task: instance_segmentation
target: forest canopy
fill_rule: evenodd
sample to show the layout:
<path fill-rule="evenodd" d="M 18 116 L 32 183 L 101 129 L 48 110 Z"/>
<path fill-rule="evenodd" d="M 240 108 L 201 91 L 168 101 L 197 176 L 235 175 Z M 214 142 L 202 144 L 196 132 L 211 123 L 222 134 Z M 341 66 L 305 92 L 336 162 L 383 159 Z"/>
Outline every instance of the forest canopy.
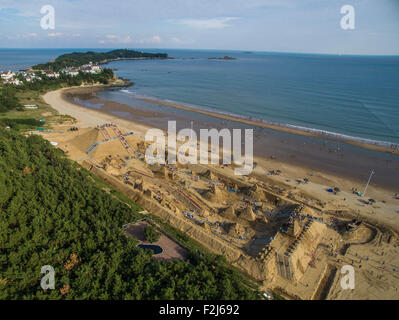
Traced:
<path fill-rule="evenodd" d="M 66 158 L 61 151 L 51 146 L 49 142 L 36 135 L 26 137 L 18 133 L 0 128 L 0 299 L 252 299 L 258 297 L 255 290 L 250 288 L 239 272 L 227 265 L 222 257 L 190 250 L 187 261 L 160 262 L 151 258 L 151 252 L 138 248 L 135 240 L 126 236 L 122 226 L 142 217 L 137 213 L 140 208 L 123 195 L 110 187 L 76 163 Z M 55 290 L 45 290 L 40 287 L 41 267 L 49 264 L 55 269 Z"/>
<path fill-rule="evenodd" d="M 55 59 L 54 61 L 43 64 L 39 64 L 32 67 L 35 70 L 44 70 L 59 71 L 64 68 L 69 67 L 77 67 L 91 62 L 96 64 L 99 63 L 106 63 L 106 62 L 118 59 L 132 59 L 136 58 L 157 59 L 165 59 L 169 56 L 165 53 L 148 53 L 137 51 L 125 49 L 118 49 L 107 52 L 94 52 L 90 51 L 85 53 L 76 52 L 68 54 L 64 54 Z"/>
<path fill-rule="evenodd" d="M 150 226 L 146 226 L 144 230 L 145 240 L 151 243 L 158 241 L 161 235 L 161 233 L 157 231 L 155 226 L 149 225 Z"/>
<path fill-rule="evenodd" d="M 21 107 L 21 105 L 18 100 L 16 96 L 16 90 L 14 87 L 10 86 L 3 86 L 5 87 L 0 87 L 0 113 L 8 112 L 8 111 Z"/>

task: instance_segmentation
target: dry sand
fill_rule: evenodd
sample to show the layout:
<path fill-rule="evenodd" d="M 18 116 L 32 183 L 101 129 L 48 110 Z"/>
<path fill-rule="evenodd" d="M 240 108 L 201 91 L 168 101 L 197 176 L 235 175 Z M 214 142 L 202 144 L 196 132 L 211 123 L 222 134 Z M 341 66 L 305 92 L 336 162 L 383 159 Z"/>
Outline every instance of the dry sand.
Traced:
<path fill-rule="evenodd" d="M 195 174 L 177 171 L 171 172 L 165 168 L 155 169 L 136 157 L 127 160 L 129 154 L 118 139 L 102 143 L 88 155 L 84 151 L 93 143 L 104 139 L 100 131 L 92 127 L 111 122 L 119 126 L 122 132 L 134 131 L 137 135 L 126 136 L 126 140 L 132 149 L 142 152 L 145 148 L 141 138 L 150 127 L 102 112 L 73 104 L 63 98 L 62 89 L 44 95 L 44 100 L 60 113 L 70 115 L 78 120 L 79 131 L 55 131 L 62 128 L 54 128 L 53 132 L 42 134 L 46 139 L 58 142 L 60 147 L 68 151 L 68 156 L 74 160 L 91 159 L 80 163 L 87 164 L 98 175 L 130 196 L 147 209 L 202 244 L 213 252 L 225 255 L 229 262 L 262 281 L 262 275 L 272 275 L 263 284 L 265 290 L 270 288 L 291 298 L 312 299 L 379 299 L 397 299 L 397 284 L 399 279 L 396 272 L 399 262 L 397 258 L 398 236 L 386 229 L 399 230 L 399 200 L 393 198 L 393 193 L 373 185 L 368 188 L 367 197 L 378 201 L 374 204 L 364 204 L 364 200 L 351 192 L 353 185 L 362 191 L 362 186 L 348 179 L 271 159 L 257 157 L 254 172 L 248 177 L 236 177 L 232 166 L 195 165 Z M 261 261 L 253 259 L 264 244 L 260 243 L 260 247 L 253 247 L 252 238 L 259 240 L 275 235 L 280 222 L 271 222 L 252 212 L 251 207 L 246 207 L 246 215 L 235 216 L 235 210 L 240 211 L 240 205 L 245 202 L 240 193 L 229 193 L 225 187 L 213 186 L 208 182 L 196 178 L 196 174 L 220 182 L 232 183 L 241 188 L 253 184 L 257 187 L 250 196 L 262 202 L 267 211 L 279 210 L 268 197 L 264 192 L 265 188 L 297 203 L 307 205 L 303 212 L 321 216 L 328 221 L 336 219 L 348 220 L 357 215 L 364 221 L 362 227 L 354 232 L 340 234 L 338 229 L 315 223 L 299 242 L 292 262 L 296 265 L 294 282 L 277 275 L 277 267 L 273 261 L 274 253 Z M 202 227 L 183 216 L 183 212 L 194 208 L 190 198 L 203 208 L 194 214 L 211 223 L 221 221 L 233 222 L 231 230 L 241 235 L 248 226 L 248 238 L 234 239 L 218 234 L 206 224 Z M 340 287 L 340 269 L 343 264 L 351 264 L 356 268 L 358 280 L 356 290 L 346 291 Z M 271 244 L 282 254 L 294 239 L 279 232 Z M 325 190 L 335 185 L 342 190 L 336 195 Z M 334 243 L 338 256 L 330 256 L 330 244 Z M 268 175 L 269 170 L 282 170 L 279 175 Z M 185 170 L 193 168 L 177 164 L 177 168 Z M 302 180 L 306 177 L 309 183 L 297 183 L 298 179 Z M 122 179 L 123 174 L 129 176 L 128 182 Z M 103 161 L 102 169 L 94 165 Z M 166 247 L 174 248 L 172 243 L 165 243 Z M 108 129 L 109 135 L 114 136 L 113 129 Z M 308 266 L 312 260 L 316 267 Z"/>
<path fill-rule="evenodd" d="M 43 97 L 44 101 L 50 105 L 55 109 L 61 114 L 66 114 L 71 116 L 78 120 L 78 124 L 82 127 L 93 127 L 104 124 L 106 122 L 110 123 L 114 123 L 121 127 L 126 128 L 134 128 L 135 131 L 141 133 L 139 134 L 145 135 L 145 133 L 150 127 L 145 126 L 141 124 L 131 121 L 126 120 L 104 113 L 86 108 L 83 108 L 64 99 L 62 94 L 65 89 L 58 89 L 60 90 L 53 91 L 46 93 Z"/>
<path fill-rule="evenodd" d="M 295 188 L 296 193 L 308 195 L 325 204 L 325 210 L 344 210 L 355 212 L 367 218 L 393 227 L 399 231 L 399 200 L 394 199 L 392 191 L 371 185 L 369 186 L 366 199 L 372 198 L 378 201 L 375 205 L 367 205 L 361 202 L 363 199 L 351 193 L 351 188 L 354 186 L 360 190 L 364 187 L 358 183 L 358 182 L 322 172 L 313 171 L 308 168 L 301 167 L 275 160 L 262 158 L 255 158 L 254 161 L 258 163 L 253 173 L 271 179 L 284 186 Z M 59 90 L 46 93 L 43 97 L 44 101 L 49 104 L 61 114 L 66 114 L 71 116 L 78 120 L 79 126 L 83 128 L 92 127 L 106 123 L 114 123 L 128 131 L 133 131 L 139 134 L 143 138 L 147 130 L 151 127 L 129 120 L 125 120 L 107 113 L 79 106 L 62 97 L 64 89 Z M 334 186 L 339 187 L 342 191 L 337 195 L 326 192 L 326 189 Z M 266 174 L 271 170 L 277 169 L 281 170 L 282 174 L 278 176 L 270 176 Z M 312 182 L 305 184 L 298 184 L 295 180 L 304 178 L 306 177 Z M 84 153 L 77 156 L 71 157 L 76 159 L 85 157 Z"/>

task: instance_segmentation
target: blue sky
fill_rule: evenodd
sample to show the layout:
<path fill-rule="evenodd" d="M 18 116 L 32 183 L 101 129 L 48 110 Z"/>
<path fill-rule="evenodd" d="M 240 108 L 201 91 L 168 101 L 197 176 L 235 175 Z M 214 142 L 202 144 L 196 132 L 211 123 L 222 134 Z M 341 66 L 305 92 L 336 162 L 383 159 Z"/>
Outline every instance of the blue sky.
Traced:
<path fill-rule="evenodd" d="M 153 0 L 10 0 L 0 0 L 0 47 L 7 48 L 174 48 L 248 50 L 314 53 L 371 54 L 399 54 L 399 0 Z M 352 5 L 355 9 L 355 30 L 344 30 L 339 26 L 342 15 L 339 11 L 343 5 Z M 43 30 L 40 25 L 41 16 L 40 10 L 43 5 L 52 5 L 55 10 L 55 30 Z"/>

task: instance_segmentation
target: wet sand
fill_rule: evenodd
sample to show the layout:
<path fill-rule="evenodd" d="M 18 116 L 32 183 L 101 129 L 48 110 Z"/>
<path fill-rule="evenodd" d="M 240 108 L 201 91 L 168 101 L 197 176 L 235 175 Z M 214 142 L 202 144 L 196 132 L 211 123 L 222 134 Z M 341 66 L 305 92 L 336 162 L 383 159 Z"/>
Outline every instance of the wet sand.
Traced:
<path fill-rule="evenodd" d="M 241 118 L 228 115 L 221 114 L 204 110 L 196 109 L 181 105 L 162 101 L 145 98 L 136 98 L 139 100 L 144 101 L 155 104 L 163 105 L 169 107 L 195 112 L 207 115 L 209 116 L 246 124 L 259 127 L 268 128 L 284 132 L 289 133 L 300 135 L 316 137 L 324 137 L 328 134 L 322 133 L 312 132 L 294 128 L 288 127 L 281 125 L 269 123 L 265 123 L 248 119 Z M 363 147 L 372 150 L 387 152 L 399 153 L 399 150 L 381 145 L 364 143 L 359 141 L 354 141 L 346 139 L 345 138 L 345 142 Z"/>
<path fill-rule="evenodd" d="M 156 105 L 161 105 L 169 108 L 173 108 L 192 112 L 209 116 L 210 117 L 222 119 L 249 125 L 251 127 L 267 128 L 282 132 L 311 137 L 317 137 L 330 140 L 343 142 L 371 150 L 385 152 L 393 154 L 399 154 L 399 149 L 397 145 L 393 143 L 389 145 L 389 143 L 385 144 L 379 144 L 376 140 L 374 144 L 371 139 L 369 143 L 358 141 L 343 137 L 336 136 L 325 132 L 306 130 L 305 128 L 301 129 L 272 123 L 267 123 L 228 115 L 190 107 L 164 101 L 138 97 L 130 97 L 132 100 L 141 101 Z M 95 101 L 96 98 L 99 99 L 97 103 L 103 104 L 104 101 L 110 101 L 106 99 L 102 99 L 95 96 L 95 91 L 105 91 L 97 87 L 95 90 L 86 88 L 79 88 L 68 91 L 67 98 L 71 100 L 76 100 L 75 102 L 79 103 L 79 100 L 90 100 Z M 105 103 L 104 108 L 110 107 L 110 103 Z"/>
<path fill-rule="evenodd" d="M 192 120 L 194 129 L 199 133 L 199 128 L 214 128 L 218 129 L 225 128 L 254 128 L 254 155 L 307 168 L 311 172 L 315 170 L 355 180 L 361 183 L 367 181 L 370 172 L 373 168 L 376 172 L 372 180 L 372 185 L 396 191 L 399 187 L 399 155 L 375 150 L 368 149 L 335 139 L 328 139 L 310 134 L 308 135 L 297 134 L 289 130 L 285 131 L 276 130 L 268 127 L 255 125 L 251 122 L 233 120 L 229 117 L 215 117 L 206 113 L 166 106 L 146 99 L 143 106 L 141 99 L 129 98 L 129 104 L 122 103 L 97 97 L 94 92 L 102 89 L 79 88 L 65 90 L 62 97 L 70 102 L 75 103 L 81 106 L 127 120 L 137 122 L 145 126 L 166 129 L 168 120 L 177 120 L 177 129 L 190 128 Z M 157 105 L 156 110 L 150 108 Z"/>

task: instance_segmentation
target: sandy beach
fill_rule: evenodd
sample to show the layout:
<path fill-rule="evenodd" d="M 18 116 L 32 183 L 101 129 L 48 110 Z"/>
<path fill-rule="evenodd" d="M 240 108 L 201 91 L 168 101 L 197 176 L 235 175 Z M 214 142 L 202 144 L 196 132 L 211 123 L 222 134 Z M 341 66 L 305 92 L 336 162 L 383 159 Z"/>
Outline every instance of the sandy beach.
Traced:
<path fill-rule="evenodd" d="M 65 89 L 58 90 L 46 93 L 43 97 L 44 101 L 50 105 L 55 109 L 61 114 L 66 114 L 71 116 L 75 118 L 82 127 L 93 127 L 104 124 L 106 122 L 111 122 L 117 124 L 122 127 L 127 128 L 134 128 L 135 131 L 140 132 L 140 134 L 145 135 L 145 133 L 150 127 L 141 124 L 130 120 L 125 120 L 115 116 L 102 112 L 87 108 L 84 108 L 80 106 L 70 102 L 64 98 L 63 94 Z"/>
<path fill-rule="evenodd" d="M 135 99 L 153 104 L 160 105 L 168 107 L 192 112 L 220 119 L 227 120 L 244 124 L 254 127 L 267 128 L 282 132 L 298 135 L 313 137 L 325 138 L 338 141 L 342 141 L 366 149 L 394 154 L 399 154 L 399 149 L 394 144 L 390 145 L 382 145 L 377 142 L 373 143 L 371 139 L 369 143 L 354 140 L 349 137 L 339 137 L 327 132 L 317 131 L 312 131 L 311 129 L 303 128 L 298 128 L 287 126 L 271 123 L 267 123 L 220 113 L 209 111 L 169 102 L 141 97 L 135 97 Z M 88 90 L 84 88 L 78 88 L 76 89 L 72 89 L 66 90 L 69 96 L 85 94 L 92 95 L 97 90 Z"/>
<path fill-rule="evenodd" d="M 273 289 L 289 299 L 357 299 L 372 296 L 388 299 L 396 299 L 397 275 L 392 269 L 398 266 L 396 236 L 399 229 L 399 199 L 394 199 L 394 191 L 371 184 L 368 188 L 366 197 L 360 197 L 352 192 L 353 187 L 363 192 L 364 183 L 311 168 L 265 157 L 254 157 L 255 164 L 253 172 L 247 176 L 234 175 L 234 166 L 208 165 L 152 165 L 145 162 L 144 155 L 147 146 L 143 139 L 147 129 L 153 127 L 137 121 L 123 119 L 111 113 L 129 106 L 105 103 L 99 110 L 78 105 L 65 98 L 65 89 L 46 93 L 42 98 L 61 114 L 68 114 L 78 121 L 73 124 L 58 124 L 47 132 L 36 132 L 65 152 L 67 156 L 124 193 L 148 211 L 200 243 L 212 252 L 225 256 L 228 262 L 262 283 L 262 290 Z M 339 287 L 339 267 L 349 264 L 360 270 L 357 276 L 361 280 L 356 290 L 349 293 Z M 306 220 L 300 222 L 301 233 L 293 237 L 281 231 L 281 224 L 289 217 L 284 215 L 288 207 L 289 213 L 298 209 Z M 291 251 L 292 257 L 294 284 L 279 273 L 283 267 L 274 255 L 282 255 Z M 353 219 L 361 219 L 362 226 L 354 232 L 348 232 L 344 227 Z M 151 116 L 142 110 L 136 113 L 130 110 L 139 119 Z M 369 263 L 361 263 L 366 256 L 371 258 Z M 388 272 L 384 263 L 385 259 L 390 262 Z M 84 92 L 102 89 L 82 88 Z M 294 238 L 297 245 L 293 252 L 292 242 Z M 337 192 L 328 192 L 329 188 L 336 188 Z M 158 114 L 156 119 L 166 120 Z M 76 126 L 79 130 L 67 130 Z"/>
<path fill-rule="evenodd" d="M 352 207 L 355 212 L 364 210 L 371 212 L 368 208 L 361 205 L 358 198 L 351 195 L 351 188 L 356 186 L 360 191 L 364 187 L 365 181 L 358 181 L 354 179 L 346 178 L 306 166 L 299 166 L 276 159 L 255 156 L 254 161 L 256 164 L 253 174 L 264 176 L 270 171 L 278 169 L 283 171 L 283 175 L 267 177 L 273 180 L 280 184 L 290 186 L 301 189 L 307 194 L 315 195 L 327 203 L 331 203 L 332 207 L 348 206 Z M 113 123 L 129 131 L 131 130 L 137 133 L 143 138 L 147 130 L 153 127 L 139 122 L 120 118 L 109 113 L 81 106 L 71 102 L 65 98 L 65 91 L 69 91 L 72 89 L 62 89 L 46 93 L 43 97 L 44 101 L 49 104 L 61 114 L 67 114 L 78 120 L 79 127 L 93 127 L 107 123 Z M 383 201 L 377 211 L 381 213 L 378 216 L 391 225 L 395 225 L 399 228 L 399 213 L 397 207 L 399 200 L 393 199 L 393 195 L 396 190 L 393 188 L 387 188 L 371 183 L 368 189 L 368 196 Z M 330 197 L 332 196 L 324 191 L 331 186 L 337 186 L 345 192 L 339 199 Z M 304 185 L 299 185 L 295 180 L 302 179 L 306 176 L 310 178 L 313 183 Z M 87 92 L 93 91 L 92 88 L 79 88 L 80 91 Z M 375 211 L 371 218 L 376 218 Z M 103 90 L 99 87 L 93 90 Z M 369 212 L 366 216 L 370 217 Z"/>
<path fill-rule="evenodd" d="M 192 120 L 194 130 L 198 133 L 200 128 L 215 128 L 219 130 L 223 128 L 252 128 L 254 132 L 254 153 L 258 158 L 273 160 L 277 163 L 281 162 L 295 167 L 306 168 L 309 172 L 316 171 L 351 180 L 355 185 L 364 184 L 368 177 L 369 172 L 373 169 L 377 172 L 372 181 L 372 185 L 382 187 L 395 192 L 399 187 L 399 155 L 368 149 L 334 139 L 305 135 L 246 124 L 223 116 L 222 119 L 211 114 L 206 114 L 184 110 L 179 109 L 146 101 L 136 100 L 129 97 L 123 103 L 98 97 L 95 93 L 104 88 L 99 87 L 95 88 L 75 88 L 62 91 L 61 98 L 67 103 L 78 104 L 89 112 L 95 111 L 107 119 L 116 119 L 116 121 L 126 121 L 139 128 L 156 127 L 166 131 L 168 121 L 176 121 L 178 130 L 189 127 Z M 119 97 L 118 91 L 107 91 Z M 146 105 L 140 106 L 143 102 Z"/>

